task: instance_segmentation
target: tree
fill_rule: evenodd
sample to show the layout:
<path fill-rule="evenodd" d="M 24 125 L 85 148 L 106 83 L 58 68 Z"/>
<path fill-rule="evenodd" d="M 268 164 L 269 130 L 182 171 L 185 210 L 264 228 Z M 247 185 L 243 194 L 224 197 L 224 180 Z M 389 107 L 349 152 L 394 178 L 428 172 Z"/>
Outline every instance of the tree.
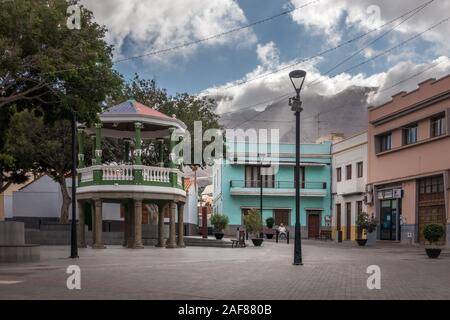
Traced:
<path fill-rule="evenodd" d="M 107 45 L 104 39 L 106 28 L 93 22 L 93 13 L 81 7 L 81 30 L 72 30 L 67 27 L 67 7 L 77 1 L 55 0 L 23 0 L 19 1 L 0 1 L 0 108 L 15 104 L 20 108 L 28 108 L 41 107 L 41 112 L 51 121 L 63 118 L 69 118 L 72 110 L 76 110 L 79 119 L 83 122 L 92 122 L 101 108 L 100 103 L 120 86 L 121 78 L 112 68 L 112 46 Z"/>
<path fill-rule="evenodd" d="M 69 209 L 71 198 L 68 191 L 66 181 L 66 176 L 70 172 L 72 160 L 71 157 L 71 125 L 69 120 L 59 120 L 51 124 L 46 123 L 42 116 L 36 116 L 31 112 L 26 110 L 19 113 L 14 114 L 11 120 L 10 127 L 7 134 L 5 150 L 15 158 L 20 159 L 28 158 L 33 160 L 33 170 L 42 174 L 46 174 L 53 178 L 59 185 L 62 193 L 63 201 L 61 209 L 60 223 L 68 223 Z"/>
<path fill-rule="evenodd" d="M 126 99 L 134 99 L 169 116 L 175 115 L 177 119 L 184 121 L 192 138 L 194 133 L 194 125 L 195 121 L 201 121 L 203 131 L 210 129 L 221 129 L 219 122 L 219 117 L 214 111 L 216 107 L 216 103 L 213 99 L 191 95 L 187 93 L 181 93 L 171 96 L 163 89 L 158 87 L 155 80 L 151 80 L 141 79 L 136 73 L 134 77 L 129 83 L 125 83 L 121 93 L 116 96 L 116 103 Z M 159 158 L 159 149 L 155 147 L 152 143 L 143 144 L 143 152 L 148 149 L 147 153 L 151 159 L 150 162 L 157 162 Z M 204 166 L 207 164 L 203 162 L 197 165 Z M 193 143 L 192 148 L 191 155 L 193 155 Z M 205 141 L 203 147 L 208 143 Z M 168 145 L 165 150 L 168 151 Z"/>
<path fill-rule="evenodd" d="M 6 132 L 14 113 L 27 109 L 32 110 L 35 115 L 42 116 L 47 124 L 71 118 L 75 111 L 79 122 L 91 124 L 97 117 L 106 98 L 116 93 L 122 87 L 122 78 L 112 68 L 112 53 L 113 47 L 107 44 L 104 39 L 106 28 L 95 23 L 91 12 L 81 6 L 81 30 L 70 30 L 67 26 L 67 7 L 77 1 L 55 0 L 23 0 L 19 1 L 0 1 L 0 193 L 12 183 L 20 183 L 27 180 L 27 174 L 33 167 L 33 160 L 26 154 L 22 157 L 14 157 L 5 150 L 5 140 Z M 70 147 L 70 140 L 62 146 L 66 148 Z M 55 150 L 55 158 L 60 152 L 64 153 L 65 149 L 60 151 Z"/>

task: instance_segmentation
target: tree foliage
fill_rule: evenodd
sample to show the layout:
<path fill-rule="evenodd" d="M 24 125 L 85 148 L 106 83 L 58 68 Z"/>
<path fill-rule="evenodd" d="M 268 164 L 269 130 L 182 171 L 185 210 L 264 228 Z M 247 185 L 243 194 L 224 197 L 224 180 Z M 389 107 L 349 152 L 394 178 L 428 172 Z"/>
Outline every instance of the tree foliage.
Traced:
<path fill-rule="evenodd" d="M 92 11 L 81 8 L 81 30 L 72 30 L 67 27 L 67 7 L 76 1 L 56 0 L 22 0 L 20 1 L 0 1 L 0 191 L 6 188 L 8 184 L 24 182 L 27 178 L 26 173 L 35 170 L 55 173 L 53 177 L 59 177 L 63 170 L 65 175 L 70 170 L 65 163 L 66 150 L 70 148 L 71 142 L 67 140 L 71 133 L 65 131 L 73 112 L 77 115 L 78 121 L 90 124 L 95 120 L 106 98 L 121 89 L 122 79 L 112 68 L 112 47 L 104 41 L 106 29 L 94 22 Z M 7 133 L 11 121 L 18 126 L 25 126 L 15 129 L 23 132 L 28 126 L 30 132 L 21 137 L 33 140 L 35 137 L 29 136 L 34 132 L 41 132 L 41 126 L 53 127 L 60 135 L 49 141 L 41 141 L 43 145 L 37 145 L 41 150 L 54 158 L 50 163 L 41 157 L 33 160 L 34 153 L 28 153 L 28 149 L 14 146 L 16 136 Z M 24 113 L 14 119 L 14 113 L 30 109 L 33 113 Z M 22 121 L 27 117 L 36 117 L 37 123 Z M 9 143 L 4 140 L 6 136 L 10 136 Z M 27 147 L 34 147 L 28 142 Z"/>

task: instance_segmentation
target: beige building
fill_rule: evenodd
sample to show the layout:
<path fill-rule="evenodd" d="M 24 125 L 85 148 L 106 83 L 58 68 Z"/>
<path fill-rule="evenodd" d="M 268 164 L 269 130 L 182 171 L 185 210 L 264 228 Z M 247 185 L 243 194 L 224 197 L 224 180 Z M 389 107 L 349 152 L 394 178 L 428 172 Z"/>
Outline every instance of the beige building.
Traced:
<path fill-rule="evenodd" d="M 392 97 L 391 101 L 377 107 L 369 107 L 368 150 L 368 190 L 372 193 L 368 198 L 369 212 L 374 214 L 379 221 L 376 239 L 406 242 L 424 242 L 422 231 L 425 224 L 436 223 L 446 226 L 448 238 L 448 228 L 450 211 L 449 206 L 450 137 L 448 129 L 450 124 L 450 75 L 438 80 L 430 79 L 419 84 L 416 90 L 409 92 L 401 92 Z"/>
<path fill-rule="evenodd" d="M 367 177 L 367 132 L 363 132 L 355 135 L 343 140 L 333 143 L 332 148 L 332 187 L 333 205 L 331 227 L 332 225 L 332 236 L 335 240 L 337 231 L 342 231 L 342 240 L 355 240 L 357 236 L 356 220 L 359 213 L 366 212 L 366 207 L 364 200 Z"/>

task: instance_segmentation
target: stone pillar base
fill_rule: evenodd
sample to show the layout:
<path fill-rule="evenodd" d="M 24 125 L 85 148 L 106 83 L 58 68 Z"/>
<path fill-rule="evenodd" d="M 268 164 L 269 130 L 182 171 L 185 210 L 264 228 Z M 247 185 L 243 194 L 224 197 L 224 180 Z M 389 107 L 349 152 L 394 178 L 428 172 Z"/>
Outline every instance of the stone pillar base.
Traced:
<path fill-rule="evenodd" d="M 134 245 L 130 248 L 133 249 L 144 249 L 144 246 L 142 245 Z"/>
<path fill-rule="evenodd" d="M 92 244 L 92 249 L 106 249 L 106 246 L 101 244 L 94 244 L 93 246 Z"/>
<path fill-rule="evenodd" d="M 157 247 L 164 247 L 164 244 L 160 242 L 159 242 L 154 246 Z"/>
<path fill-rule="evenodd" d="M 175 244 L 168 244 L 167 243 L 166 248 L 177 248 L 179 247 Z"/>

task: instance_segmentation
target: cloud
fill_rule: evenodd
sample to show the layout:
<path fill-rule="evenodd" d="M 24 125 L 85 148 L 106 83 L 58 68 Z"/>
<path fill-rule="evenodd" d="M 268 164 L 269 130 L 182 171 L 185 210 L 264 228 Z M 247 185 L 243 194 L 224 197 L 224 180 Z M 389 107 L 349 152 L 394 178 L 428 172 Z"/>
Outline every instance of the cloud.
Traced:
<path fill-rule="evenodd" d="M 276 66 L 272 64 L 270 68 L 258 66 L 242 79 L 205 90 L 202 94 L 218 98 L 218 112 L 222 114 L 239 110 L 249 109 L 262 110 L 271 104 L 283 100 L 287 100 L 290 94 L 294 95 L 294 91 L 288 77 L 290 71 L 296 69 L 303 69 L 308 73 L 302 95 L 318 95 L 329 96 L 334 95 L 352 86 L 373 88 L 374 92 L 368 96 L 367 104 L 377 105 L 389 100 L 392 95 L 403 90 L 407 91 L 415 89 L 418 83 L 431 77 L 438 78 L 450 73 L 450 58 L 442 56 L 428 63 L 418 64 L 411 61 L 402 61 L 386 71 L 367 75 L 363 73 L 352 74 L 342 73 L 332 77 L 321 74 L 317 66 L 322 60 L 318 58 L 286 69 L 241 85 L 237 84 L 265 75 L 272 70 L 292 65 L 293 60 Z"/>
<path fill-rule="evenodd" d="M 106 1 L 90 0 L 83 0 L 80 2 L 93 12 L 98 23 L 103 24 L 108 28 L 107 41 L 116 46 L 115 58 L 159 50 L 206 38 L 212 35 L 226 31 L 248 23 L 243 11 L 234 0 L 154 0 L 150 1 L 130 0 L 110 0 Z M 250 45 L 256 43 L 256 37 L 250 29 L 245 29 L 235 33 L 213 39 L 202 43 L 201 46 L 214 46 L 246 43 Z M 191 46 L 171 53 L 150 57 L 154 59 L 167 60 L 172 57 L 186 56 L 195 52 L 196 46 Z"/>
<path fill-rule="evenodd" d="M 264 45 L 259 44 L 257 45 L 257 49 L 256 51 L 258 60 L 262 63 L 262 65 L 269 68 L 275 66 L 279 64 L 279 55 L 280 53 L 278 49 L 273 41 L 270 41 L 270 42 Z"/>
<path fill-rule="evenodd" d="M 304 26 L 309 30 L 323 34 L 332 42 L 337 42 L 348 30 L 348 28 L 354 28 L 365 31 L 371 30 L 380 26 L 427 2 L 427 0 L 399 0 L 395 1 L 385 0 L 322 0 L 319 2 L 308 6 L 300 10 L 294 11 L 291 15 L 293 21 Z M 422 31 L 441 20 L 447 17 L 450 10 L 450 1 L 442 0 L 436 0 L 416 15 L 395 29 L 397 33 L 404 34 L 414 34 Z M 442 54 L 450 49 L 448 38 L 448 32 L 449 24 L 447 23 L 423 35 L 422 38 L 435 44 L 435 50 Z M 291 4 L 295 6 L 299 6 L 303 4 L 305 0 L 290 0 Z M 398 20 L 391 25 L 398 24 L 401 20 Z"/>

